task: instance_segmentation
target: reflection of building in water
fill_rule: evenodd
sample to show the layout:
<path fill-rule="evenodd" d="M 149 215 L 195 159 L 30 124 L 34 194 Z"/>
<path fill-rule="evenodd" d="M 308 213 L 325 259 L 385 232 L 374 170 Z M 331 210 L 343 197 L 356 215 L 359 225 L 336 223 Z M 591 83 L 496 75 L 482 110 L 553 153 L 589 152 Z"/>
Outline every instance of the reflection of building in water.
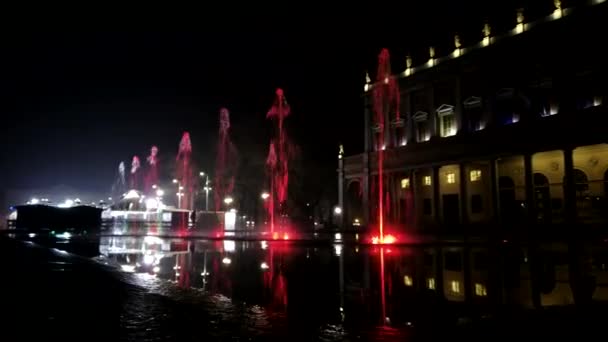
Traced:
<path fill-rule="evenodd" d="M 548 11 L 543 18 L 525 18 L 518 30 L 495 35 L 487 26 L 488 36 L 478 44 L 455 49 L 458 54 L 416 61 L 408 57 L 408 69 L 397 75 L 402 93 L 400 114 L 386 113 L 387 128 L 383 130 L 373 126 L 373 89 L 381 84 L 366 83 L 364 95 L 364 153 L 342 157 L 339 181 L 344 192 L 344 216 L 347 223 L 373 223 L 377 215 L 377 155 L 378 148 L 384 150 L 384 183 L 388 192 L 386 222 L 415 228 L 420 233 L 462 233 L 466 226 L 470 233 L 491 234 L 503 230 L 507 234 L 524 229 L 522 222 L 533 222 L 540 225 L 554 225 L 547 230 L 553 232 L 569 228 L 564 223 L 577 221 L 589 225 L 578 230 L 588 229 L 596 223 L 606 223 L 608 199 L 608 161 L 606 91 L 603 80 L 606 69 L 602 56 L 601 29 L 594 25 L 606 14 L 606 6 L 582 7 L 567 10 L 562 19 L 557 19 Z"/>
<path fill-rule="evenodd" d="M 163 261 L 173 257 L 177 255 L 190 253 L 187 242 L 180 240 L 162 239 L 156 236 L 134 237 L 110 236 L 108 237 L 101 237 L 99 251 L 101 255 L 105 257 L 105 261 L 120 267 L 123 271 L 140 273 L 144 272 L 157 274 L 165 269 Z"/>
<path fill-rule="evenodd" d="M 541 244 L 536 250 L 505 244 L 494 248 L 462 246 L 402 249 L 385 255 L 385 277 L 387 282 L 392 281 L 393 294 L 389 293 L 387 299 L 387 307 L 404 296 L 410 299 L 420 293 L 424 293 L 453 302 L 465 302 L 478 305 L 505 304 L 525 307 L 575 304 L 575 286 L 587 286 L 581 291 L 591 299 L 604 301 L 608 296 L 608 259 L 605 255 L 603 246 L 586 246 L 582 253 L 586 261 L 578 279 L 571 276 L 572 271 L 569 260 L 570 256 L 567 244 L 561 243 Z M 534 264 L 530 257 L 530 252 L 537 253 L 538 266 Z M 372 274 L 372 278 L 381 276 Z M 374 258 L 373 250 L 370 258 Z"/>

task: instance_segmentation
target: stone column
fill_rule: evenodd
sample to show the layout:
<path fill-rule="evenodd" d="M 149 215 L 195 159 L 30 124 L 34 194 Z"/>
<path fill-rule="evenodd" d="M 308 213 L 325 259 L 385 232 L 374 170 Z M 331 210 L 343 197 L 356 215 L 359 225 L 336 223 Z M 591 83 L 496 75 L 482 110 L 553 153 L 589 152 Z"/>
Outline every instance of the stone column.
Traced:
<path fill-rule="evenodd" d="M 568 225 L 571 225 L 575 223 L 577 218 L 576 193 L 574 174 L 573 149 L 569 147 L 569 148 L 564 149 L 564 185 L 563 183 L 564 198 L 565 220 Z"/>
<path fill-rule="evenodd" d="M 455 113 L 458 127 L 457 134 L 465 134 L 468 130 L 468 123 L 465 112 L 463 109 L 463 101 L 461 93 L 461 80 L 460 76 L 456 76 L 455 81 L 454 93 L 455 99 Z"/>
<path fill-rule="evenodd" d="M 416 170 L 412 170 L 410 174 L 410 187 L 409 191 L 411 192 L 411 199 L 412 203 L 410 208 L 414 211 L 408 214 L 412 216 L 407 218 L 407 222 L 412 225 L 415 230 L 417 231 L 420 229 L 418 215 L 419 217 L 419 209 L 420 207 L 418 203 L 417 185 L 418 183 L 416 175 Z"/>
<path fill-rule="evenodd" d="M 492 203 L 493 216 L 493 220 L 496 224 L 501 222 L 500 211 L 500 207 L 499 192 L 498 194 L 499 188 L 498 162 L 495 158 L 490 161 L 490 175 Z"/>
<path fill-rule="evenodd" d="M 461 214 L 461 222 L 465 227 L 465 233 L 467 233 L 466 226 L 469 222 L 469 199 L 467 185 L 467 180 L 466 163 L 459 163 L 459 184 L 460 192 Z"/>
<path fill-rule="evenodd" d="M 339 228 L 342 228 L 344 223 L 344 217 L 348 214 L 346 209 L 344 205 L 344 161 L 342 152 L 340 150 L 338 160 L 338 207 L 342 209 L 342 214 L 337 216 L 337 224 Z"/>
<path fill-rule="evenodd" d="M 429 120 L 429 127 L 431 139 L 432 138 L 436 137 L 438 134 L 438 122 L 434 97 L 434 89 L 432 83 L 429 83 L 426 87 L 427 96 L 429 109 L 429 117 L 426 119 Z"/>
<path fill-rule="evenodd" d="M 439 226 L 442 221 L 441 216 L 440 203 L 440 181 L 439 172 L 440 166 L 434 166 L 432 170 L 433 170 L 432 177 L 433 197 L 433 208 L 435 219 L 435 223 Z"/>
<path fill-rule="evenodd" d="M 371 176 L 370 171 L 370 153 L 366 151 L 363 155 L 363 166 L 362 189 L 362 199 L 363 223 L 368 226 L 370 222 L 370 188 L 371 184 L 370 179 Z"/>
<path fill-rule="evenodd" d="M 532 154 L 526 153 L 524 156 L 524 166 L 525 188 L 526 199 L 527 219 L 527 223 L 525 229 L 527 229 L 529 258 L 530 266 L 529 270 L 530 272 L 532 301 L 534 308 L 541 308 L 540 274 L 541 276 L 542 266 L 540 262 L 540 251 L 538 246 L 536 229 L 537 221 L 533 177 L 532 158 Z"/>

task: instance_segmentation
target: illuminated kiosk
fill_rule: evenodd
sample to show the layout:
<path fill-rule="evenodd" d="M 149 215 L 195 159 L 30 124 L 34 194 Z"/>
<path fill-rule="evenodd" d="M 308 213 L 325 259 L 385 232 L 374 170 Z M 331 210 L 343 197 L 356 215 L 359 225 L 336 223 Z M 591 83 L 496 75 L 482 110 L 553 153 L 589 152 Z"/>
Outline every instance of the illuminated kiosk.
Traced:
<path fill-rule="evenodd" d="M 189 222 L 191 211 L 184 209 L 179 209 L 164 205 L 160 197 L 147 197 L 140 192 L 132 189 L 125 193 L 119 201 L 102 212 L 102 219 L 107 220 L 117 220 L 131 222 L 157 222 L 169 224 L 183 222 Z"/>

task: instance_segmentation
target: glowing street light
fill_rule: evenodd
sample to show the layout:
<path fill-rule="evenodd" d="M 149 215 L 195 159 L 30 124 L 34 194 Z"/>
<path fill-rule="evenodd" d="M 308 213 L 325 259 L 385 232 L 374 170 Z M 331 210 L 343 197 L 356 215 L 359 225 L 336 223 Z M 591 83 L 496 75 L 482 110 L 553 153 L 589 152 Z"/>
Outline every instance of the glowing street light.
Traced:
<path fill-rule="evenodd" d="M 334 209 L 334 213 L 337 215 L 341 215 L 342 213 L 342 208 L 338 206 L 337 205 Z"/>
<path fill-rule="evenodd" d="M 162 197 L 164 195 L 164 191 L 163 190 L 159 188 L 159 189 L 156 190 L 156 193 L 157 197 Z"/>
<path fill-rule="evenodd" d="M 231 197 L 227 197 L 224 199 L 224 203 L 227 205 L 229 205 L 233 203 L 233 198 Z"/>
<path fill-rule="evenodd" d="M 176 183 L 177 185 L 178 181 L 177 179 L 173 179 L 172 181 L 175 185 Z"/>
<path fill-rule="evenodd" d="M 155 184 L 153 184 L 152 187 L 152 189 L 157 189 L 157 185 Z"/>
<path fill-rule="evenodd" d="M 267 200 L 269 198 L 270 194 L 266 192 L 264 192 L 261 194 L 261 198 L 264 200 Z"/>

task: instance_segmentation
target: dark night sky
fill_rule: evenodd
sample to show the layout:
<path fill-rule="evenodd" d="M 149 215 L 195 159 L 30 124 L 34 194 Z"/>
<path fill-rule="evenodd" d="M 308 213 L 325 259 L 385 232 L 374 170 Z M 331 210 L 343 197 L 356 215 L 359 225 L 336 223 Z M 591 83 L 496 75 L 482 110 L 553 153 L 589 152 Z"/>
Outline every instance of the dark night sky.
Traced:
<path fill-rule="evenodd" d="M 333 169 L 338 143 L 343 142 L 348 153 L 358 153 L 362 147 L 362 109 L 360 97 L 365 69 L 373 75 L 376 55 L 383 46 L 391 49 L 395 66 L 400 70 L 407 52 L 425 51 L 430 43 L 450 45 L 454 32 L 460 32 L 465 45 L 478 39 L 484 18 L 488 18 L 499 27 L 514 20 L 514 5 L 509 2 L 500 6 L 473 9 L 471 0 L 438 8 L 432 0 L 400 11 L 389 11 L 385 20 L 370 11 L 365 18 L 325 13 L 314 17 L 298 12 L 281 16 L 281 23 L 272 21 L 273 15 L 261 18 L 234 15 L 220 25 L 191 26 L 185 25 L 147 30 L 147 25 L 132 29 L 107 31 L 103 25 L 95 28 L 66 25 L 60 29 L 31 28 L 27 31 L 4 31 L 1 50 L 3 62 L 0 68 L 0 109 L 5 117 L 1 128 L 0 185 L 3 189 L 50 186 L 64 184 L 91 191 L 105 192 L 109 190 L 119 161 L 129 159 L 133 154 L 145 155 L 152 144 L 158 145 L 165 163 L 173 161 L 182 132 L 191 131 L 194 152 L 202 169 L 210 170 L 213 166 L 218 111 L 222 105 L 230 109 L 235 144 L 248 148 L 264 148 L 267 144 L 265 114 L 272 102 L 275 88 L 282 87 L 292 107 L 292 135 L 304 152 Z M 290 23 L 289 16 L 301 18 Z"/>

